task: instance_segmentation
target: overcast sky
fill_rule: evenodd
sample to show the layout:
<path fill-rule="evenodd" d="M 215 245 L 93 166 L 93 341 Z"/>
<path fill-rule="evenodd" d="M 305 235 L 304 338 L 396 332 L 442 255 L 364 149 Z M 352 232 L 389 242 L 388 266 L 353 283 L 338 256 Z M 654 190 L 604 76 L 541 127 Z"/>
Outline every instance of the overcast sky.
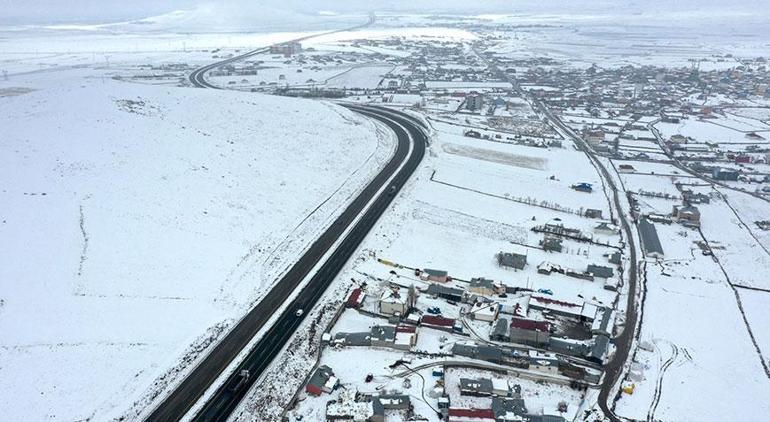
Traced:
<path fill-rule="evenodd" d="M 459 0 L 378 0 L 372 1 L 350 0 L 132 0 L 0 0 L 0 22 L 13 23 L 77 22 L 81 23 L 110 22 L 134 19 L 157 15 L 180 9 L 189 9 L 205 3 L 228 3 L 228 6 L 242 7 L 252 13 L 257 13 L 260 7 L 284 8 L 296 12 L 315 13 L 322 10 L 341 12 L 365 12 L 369 10 L 414 12 L 457 13 L 593 13 L 626 11 L 632 13 L 696 10 L 705 11 L 721 9 L 729 12 L 742 11 L 748 13 L 767 12 L 769 0 L 479 0 L 475 1 Z"/>

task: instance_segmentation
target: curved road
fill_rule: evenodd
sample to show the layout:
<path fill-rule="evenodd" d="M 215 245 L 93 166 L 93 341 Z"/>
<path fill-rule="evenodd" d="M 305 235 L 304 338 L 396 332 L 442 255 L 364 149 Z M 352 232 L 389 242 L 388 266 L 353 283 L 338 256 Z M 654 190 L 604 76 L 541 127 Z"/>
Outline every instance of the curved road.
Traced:
<path fill-rule="evenodd" d="M 355 30 L 363 28 L 370 25 L 374 22 L 374 16 L 370 16 L 369 20 L 366 23 L 348 28 L 340 29 L 317 34 L 314 34 L 256 49 L 231 58 L 204 66 L 195 70 L 189 75 L 189 79 L 193 86 L 201 88 L 218 89 L 223 89 L 211 83 L 206 80 L 205 75 L 215 68 L 246 59 L 255 55 L 261 54 L 269 51 L 271 46 L 283 44 L 291 42 L 299 42 L 324 35 Z"/>
<path fill-rule="evenodd" d="M 421 162 L 428 141 L 425 129 L 417 119 L 397 111 L 371 106 L 346 105 L 352 110 L 387 125 L 397 135 L 398 143 L 395 153 L 384 167 L 343 212 L 311 246 L 253 309 L 249 311 L 167 397 L 152 412 L 145 420 L 152 421 L 171 421 L 183 418 L 228 367 L 246 348 L 250 342 L 284 304 L 327 253 L 332 252 L 296 297 L 284 310 L 276 321 L 249 352 L 246 357 L 193 419 L 197 421 L 225 421 L 253 384 L 290 339 L 307 314 L 295 315 L 298 309 L 310 311 L 380 217 L 387 209 L 395 196 Z M 215 87 L 202 79 L 206 71 L 224 63 L 220 62 L 198 70 L 189 78 L 198 87 Z M 248 370 L 250 375 L 245 381 L 237 376 L 243 370 Z M 255 50 L 237 58 L 247 57 L 261 50 Z"/>

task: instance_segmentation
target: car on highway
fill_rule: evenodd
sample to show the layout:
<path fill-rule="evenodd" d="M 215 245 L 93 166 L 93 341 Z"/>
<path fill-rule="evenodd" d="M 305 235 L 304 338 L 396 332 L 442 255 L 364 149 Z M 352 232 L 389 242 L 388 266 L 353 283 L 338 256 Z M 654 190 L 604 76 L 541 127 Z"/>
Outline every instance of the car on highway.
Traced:
<path fill-rule="evenodd" d="M 229 387 L 230 391 L 236 391 L 240 389 L 246 382 L 250 377 L 250 371 L 244 369 L 239 372 L 237 377 L 235 381 Z"/>
<path fill-rule="evenodd" d="M 304 314 L 304 310 L 302 309 L 298 309 L 297 311 L 296 309 L 295 316 L 298 317 L 299 317 L 303 315 Z"/>

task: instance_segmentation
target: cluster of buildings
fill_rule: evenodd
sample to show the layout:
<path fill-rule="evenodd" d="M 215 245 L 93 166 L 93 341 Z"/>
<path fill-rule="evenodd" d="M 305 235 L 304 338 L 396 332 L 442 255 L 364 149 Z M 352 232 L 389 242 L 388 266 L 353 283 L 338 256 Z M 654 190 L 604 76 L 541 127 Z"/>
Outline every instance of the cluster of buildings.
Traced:
<path fill-rule="evenodd" d="M 451 390 L 445 386 L 444 368 L 433 370 L 433 381 L 435 386 L 431 393 L 437 397 L 437 410 L 441 415 L 442 419 L 449 422 L 567 422 L 568 402 L 562 401 L 552 407 L 535 413 L 529 410 L 523 397 L 521 386 L 505 379 L 480 377 L 476 378 L 459 378 L 459 382 Z M 403 420 L 408 420 L 415 416 L 411 396 L 400 392 L 386 392 L 374 394 L 345 389 L 341 391 L 337 398 L 327 402 L 325 412 L 326 421 L 337 421 L 348 420 L 367 422 L 384 422 L 387 416 L 397 415 Z M 452 404 L 464 398 L 481 398 L 486 400 L 473 407 L 459 406 Z"/>

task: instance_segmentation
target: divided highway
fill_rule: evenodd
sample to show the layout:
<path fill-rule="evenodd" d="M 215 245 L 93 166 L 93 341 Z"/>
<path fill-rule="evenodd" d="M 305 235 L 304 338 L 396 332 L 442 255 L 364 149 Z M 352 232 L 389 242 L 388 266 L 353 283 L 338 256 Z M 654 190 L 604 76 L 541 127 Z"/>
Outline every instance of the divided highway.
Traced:
<path fill-rule="evenodd" d="M 425 129 L 420 121 L 404 113 L 380 107 L 355 105 L 346 105 L 349 109 L 385 124 L 395 133 L 398 143 L 394 154 L 385 166 L 275 285 L 259 304 L 249 311 L 187 376 L 147 417 L 146 421 L 176 421 L 184 417 L 242 352 L 247 352 L 246 357 L 192 419 L 199 421 L 223 421 L 227 419 L 260 376 L 287 343 L 327 288 L 353 254 L 421 162 L 428 140 Z M 204 67 L 191 74 L 190 79 L 195 86 L 206 88 L 217 88 L 204 79 L 205 73 L 212 68 L 256 54 L 265 49 L 258 49 L 229 60 Z M 250 351 L 246 347 L 296 291 L 301 283 L 317 268 L 310 280 L 280 314 L 278 318 Z M 248 371 L 248 378 L 239 376 L 243 371 Z"/>
<path fill-rule="evenodd" d="M 211 83 L 206 80 L 205 75 L 212 70 L 218 67 L 226 65 L 252 57 L 252 56 L 268 52 L 271 46 L 259 48 L 231 58 L 204 66 L 195 70 L 189 75 L 189 79 L 193 86 L 201 88 L 218 89 L 223 89 Z M 374 23 L 375 18 L 372 14 L 366 23 L 348 28 L 340 29 L 317 34 L 313 34 L 273 45 L 283 44 L 290 42 L 299 42 L 325 35 L 341 32 L 357 30 L 368 26 Z"/>

